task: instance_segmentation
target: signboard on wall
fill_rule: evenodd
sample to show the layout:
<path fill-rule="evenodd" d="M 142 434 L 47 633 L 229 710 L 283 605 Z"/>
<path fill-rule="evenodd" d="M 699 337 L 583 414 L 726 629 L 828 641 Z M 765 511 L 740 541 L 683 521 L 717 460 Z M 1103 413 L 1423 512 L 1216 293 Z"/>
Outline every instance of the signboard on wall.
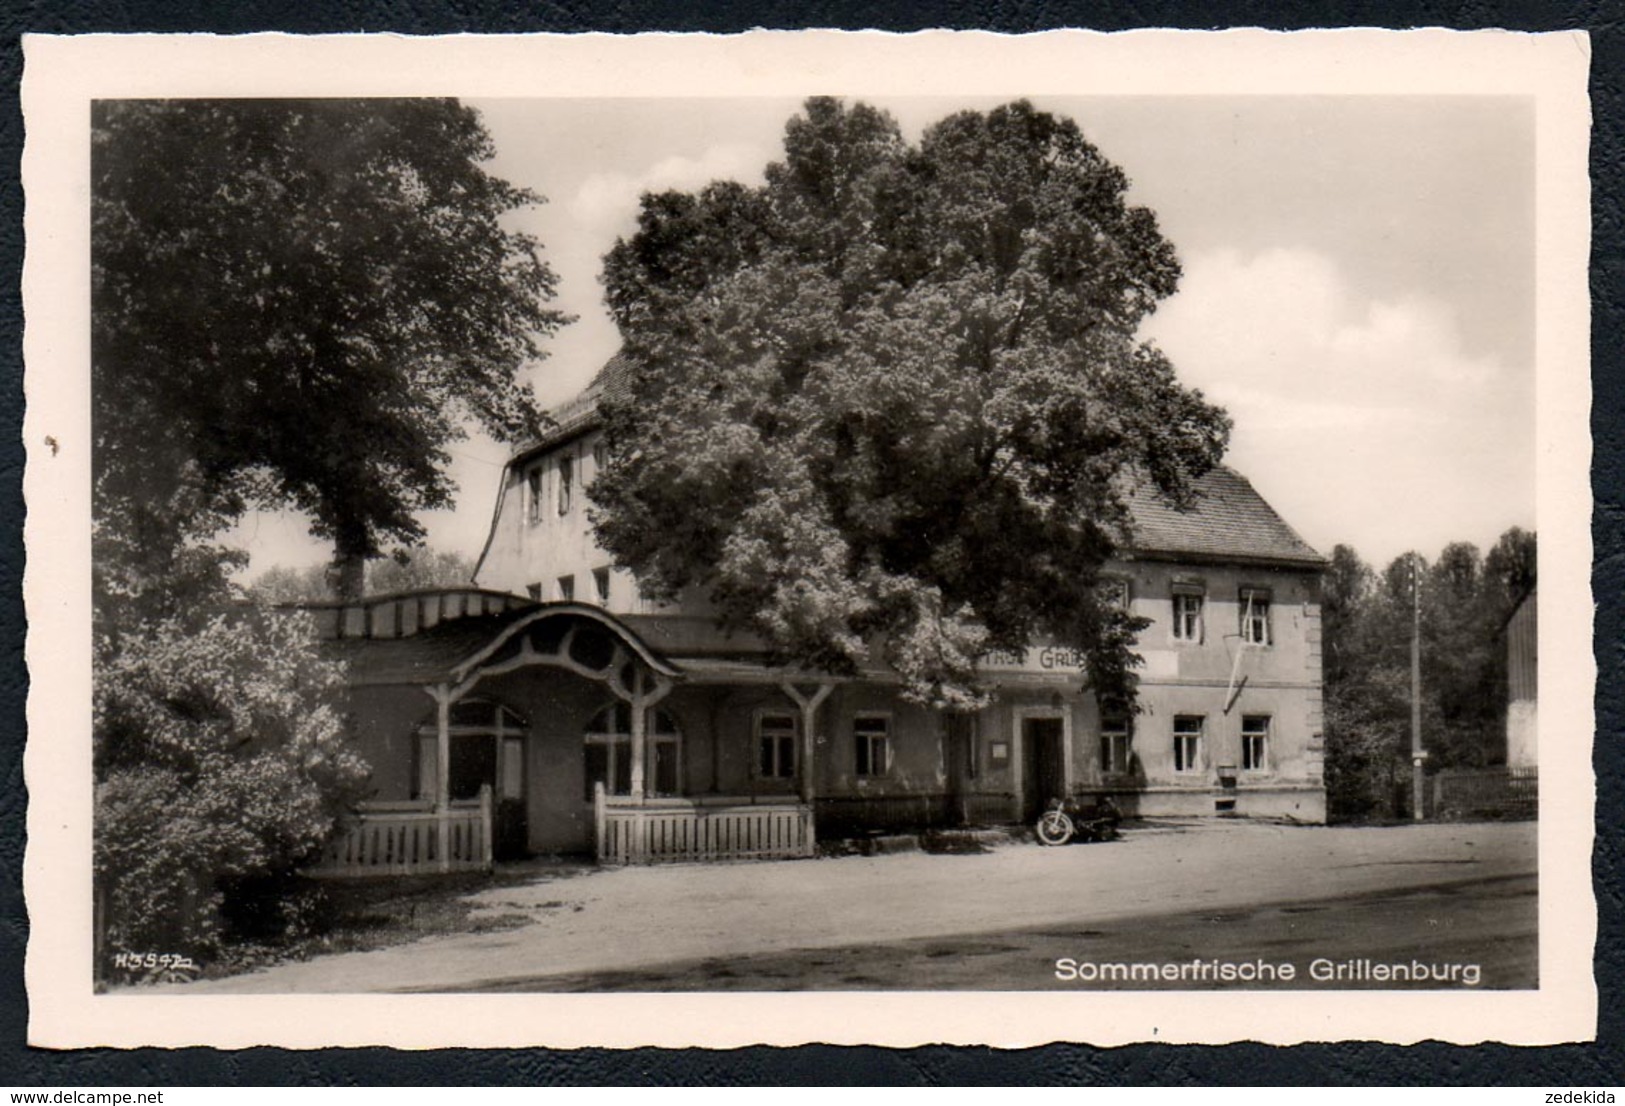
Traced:
<path fill-rule="evenodd" d="M 1020 650 L 994 650 L 983 654 L 978 661 L 978 671 L 988 675 L 1004 674 L 1084 676 L 1086 669 L 1086 658 L 1082 650 L 1059 646 L 1046 645 Z M 1179 669 L 1177 652 L 1170 650 L 1139 649 L 1143 663 L 1137 671 L 1141 678 L 1156 680 L 1177 678 Z"/>
<path fill-rule="evenodd" d="M 1081 677 L 1085 667 L 1085 653 L 1081 650 L 1063 646 L 1043 645 L 1020 650 L 993 650 L 983 654 L 978 660 L 978 669 L 985 674 L 1011 673 L 1043 675 L 1052 674 Z"/>

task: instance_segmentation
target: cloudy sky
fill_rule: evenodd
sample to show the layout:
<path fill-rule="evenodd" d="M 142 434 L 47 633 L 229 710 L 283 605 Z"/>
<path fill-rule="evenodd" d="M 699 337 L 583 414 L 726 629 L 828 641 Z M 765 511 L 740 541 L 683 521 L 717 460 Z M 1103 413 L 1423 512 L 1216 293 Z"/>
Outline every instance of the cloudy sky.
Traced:
<path fill-rule="evenodd" d="M 1185 267 L 1181 288 L 1147 323 L 1143 333 L 1167 351 L 1183 378 L 1229 409 L 1236 423 L 1229 459 L 1322 552 L 1343 541 L 1377 564 L 1414 547 L 1431 556 L 1452 539 L 1488 546 L 1508 526 L 1534 527 L 1534 112 L 1531 100 L 1507 97 L 1188 97 L 1034 98 L 1039 107 L 1069 115 L 1133 180 L 1131 199 L 1154 210 Z M 491 170 L 550 199 L 523 217 L 562 280 L 558 305 L 580 319 L 556 337 L 530 378 L 541 400 L 552 404 L 580 390 L 619 344 L 600 303 L 599 264 L 605 250 L 633 229 L 638 195 L 647 189 L 695 188 L 719 177 L 759 183 L 797 100 L 720 98 L 683 100 L 476 100 L 499 151 Z M 477 555 L 489 522 L 505 450 L 472 438 L 454 447 L 459 508 L 426 519 L 433 545 Z M 308 565 L 328 556 L 293 517 L 250 517 L 239 534 L 254 555 L 254 573 L 276 563 Z M 894 114 L 911 137 L 953 109 L 992 107 L 996 100 L 909 99 L 873 100 Z"/>

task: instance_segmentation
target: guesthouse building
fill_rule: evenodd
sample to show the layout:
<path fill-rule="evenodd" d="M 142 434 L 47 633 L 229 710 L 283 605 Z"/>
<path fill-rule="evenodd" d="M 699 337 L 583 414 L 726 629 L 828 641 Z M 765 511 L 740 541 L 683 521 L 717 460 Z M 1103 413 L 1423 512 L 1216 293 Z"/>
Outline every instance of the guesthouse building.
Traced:
<path fill-rule="evenodd" d="M 577 399 L 555 412 L 554 429 L 510 458 L 472 588 L 323 605 L 316 612 L 336 650 L 350 657 L 358 744 L 375 767 L 376 798 L 332 862 L 337 870 L 473 866 L 490 856 L 583 851 L 610 862 L 810 854 L 816 840 L 936 826 L 1026 822 L 1060 794 L 1108 794 L 1132 817 L 1233 815 L 1324 822 L 1319 578 L 1324 562 L 1234 470 L 1217 468 L 1199 481 L 1196 506 L 1181 513 L 1146 491 L 1132 496 L 1133 535 L 1104 575 L 1132 612 L 1151 621 L 1139 637 L 1139 712 L 1130 717 L 1098 703 L 1071 651 L 1042 644 L 982 658 L 993 700 L 973 715 L 933 711 L 903 700 L 896 675 L 878 661 L 849 679 L 771 664 L 762 641 L 717 629 L 702 595 L 656 604 L 595 544 L 584 492 L 605 460 L 597 404 L 626 384 L 626 363 L 615 358 Z"/>

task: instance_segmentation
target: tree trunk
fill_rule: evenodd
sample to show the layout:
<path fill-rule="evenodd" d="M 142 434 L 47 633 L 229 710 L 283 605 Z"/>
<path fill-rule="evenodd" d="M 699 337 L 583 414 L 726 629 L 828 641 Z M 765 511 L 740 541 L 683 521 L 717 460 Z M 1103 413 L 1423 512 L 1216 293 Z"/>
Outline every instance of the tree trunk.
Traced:
<path fill-rule="evenodd" d="M 364 527 L 340 526 L 335 539 L 334 556 L 328 571 L 329 583 L 336 598 L 345 601 L 360 600 L 365 594 L 365 568 L 368 557 L 368 545 Z"/>

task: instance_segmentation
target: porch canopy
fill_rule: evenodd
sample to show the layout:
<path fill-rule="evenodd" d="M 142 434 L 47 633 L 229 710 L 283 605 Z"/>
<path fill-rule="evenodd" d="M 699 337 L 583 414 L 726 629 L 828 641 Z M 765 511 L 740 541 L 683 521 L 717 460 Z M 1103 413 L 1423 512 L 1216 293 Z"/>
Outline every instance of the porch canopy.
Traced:
<path fill-rule="evenodd" d="M 386 596 L 313 608 L 333 651 L 349 660 L 352 687 L 417 687 L 435 702 L 434 749 L 433 808 L 421 802 L 412 813 L 368 809 L 362 820 L 375 832 L 392 817 L 403 824 L 415 817 L 426 840 L 406 852 L 433 854 L 440 871 L 478 864 L 461 854 L 457 827 L 473 816 L 450 797 L 453 706 L 476 694 L 484 680 L 526 668 L 556 668 L 600 684 L 628 707 L 628 777 L 625 795 L 599 794 L 595 803 L 599 855 L 617 862 L 696 856 L 809 855 L 813 844 L 811 805 L 814 798 L 815 716 L 838 680 L 825 675 L 768 664 L 764 645 L 749 634 L 728 634 L 703 617 L 663 615 L 612 615 L 595 606 L 573 602 L 544 603 L 513 595 L 470 588 Z M 764 684 L 776 687 L 799 709 L 802 771 L 799 799 L 655 797 L 648 734 L 650 711 L 679 684 Z M 489 846 L 489 824 L 470 837 Z M 358 855 L 375 850 L 353 846 Z"/>
<path fill-rule="evenodd" d="M 596 607 L 573 602 L 545 603 L 473 588 L 392 595 L 310 608 L 333 654 L 348 661 L 350 686 L 419 687 L 436 704 L 433 812 L 365 810 L 362 822 L 370 835 L 385 834 L 384 859 L 373 855 L 380 849 L 349 842 L 342 847 L 353 855 L 338 867 L 401 870 L 475 868 L 490 865 L 489 796 L 481 799 L 481 815 L 451 809 L 451 762 L 452 706 L 472 695 L 486 678 L 530 667 L 555 667 L 600 684 L 628 705 L 632 731 L 629 752 L 632 794 L 640 797 L 646 790 L 646 721 L 648 710 L 667 696 L 681 673 L 617 620 Z M 465 828 L 471 817 L 481 825 Z"/>
<path fill-rule="evenodd" d="M 451 706 L 473 693 L 485 678 L 531 667 L 554 667 L 600 683 L 630 707 L 632 793 L 642 793 L 645 773 L 643 732 L 647 710 L 667 696 L 681 673 L 618 620 L 596 607 L 574 602 L 542 603 L 470 589 L 463 591 L 392 596 L 350 605 L 366 609 L 362 617 L 347 612 L 338 620 L 339 650 L 349 655 L 351 685 L 411 685 L 423 688 L 437 707 L 437 810 L 447 805 L 450 720 Z"/>

